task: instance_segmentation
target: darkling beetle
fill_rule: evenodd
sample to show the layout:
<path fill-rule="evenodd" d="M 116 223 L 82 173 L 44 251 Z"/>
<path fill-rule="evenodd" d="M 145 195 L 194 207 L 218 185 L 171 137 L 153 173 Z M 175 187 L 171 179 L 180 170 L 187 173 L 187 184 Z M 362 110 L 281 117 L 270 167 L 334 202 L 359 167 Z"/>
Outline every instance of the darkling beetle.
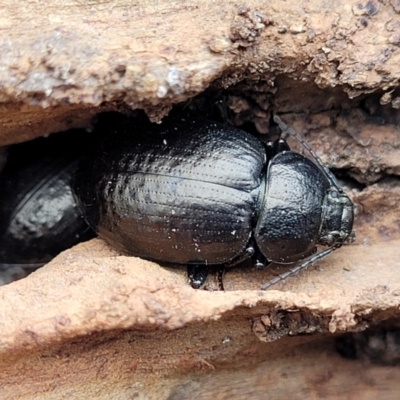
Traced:
<path fill-rule="evenodd" d="M 271 262 L 291 265 L 288 271 L 262 285 L 263 290 L 297 272 L 353 239 L 353 205 L 332 174 L 305 141 L 275 115 L 274 119 L 282 131 L 281 139 L 263 144 L 251 135 L 239 129 L 208 121 L 179 119 L 143 127 L 128 125 L 103 140 L 97 149 L 83 159 L 77 172 L 73 187 L 86 219 L 98 235 L 113 246 L 129 254 L 153 260 L 187 265 L 191 286 L 198 289 L 205 281 L 210 265 L 232 266 L 251 257 L 255 266 L 260 268 Z M 286 135 L 292 135 L 309 151 L 315 162 L 290 149 L 285 140 Z M 318 244 L 329 247 L 316 254 Z"/>
<path fill-rule="evenodd" d="M 67 136 L 38 139 L 31 143 L 26 143 L 11 147 L 8 152 L 7 162 L 0 174 L 0 271 L 22 268 L 27 272 L 39 268 L 62 251 L 80 242 L 94 237 L 94 233 L 90 229 L 85 221 L 73 195 L 71 185 L 71 179 L 78 165 L 79 158 L 85 150 L 82 145 L 77 150 L 75 143 L 83 133 L 70 131 Z"/>

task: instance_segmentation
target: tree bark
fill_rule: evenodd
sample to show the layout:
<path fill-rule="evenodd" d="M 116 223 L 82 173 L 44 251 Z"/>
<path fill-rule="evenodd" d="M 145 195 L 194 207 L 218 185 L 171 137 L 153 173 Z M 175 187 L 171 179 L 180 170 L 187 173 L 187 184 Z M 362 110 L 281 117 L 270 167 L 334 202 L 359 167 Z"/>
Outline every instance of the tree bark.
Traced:
<path fill-rule="evenodd" d="M 271 88 L 280 89 L 276 79 L 279 75 L 303 82 L 312 82 L 322 89 L 338 87 L 351 98 L 379 90 L 383 101 L 398 109 L 400 101 L 396 89 L 399 78 L 400 9 L 396 1 L 287 2 L 279 0 L 272 2 L 248 1 L 244 7 L 232 1 L 165 1 L 133 3 L 129 1 L 97 2 L 73 2 L 57 0 L 52 2 L 32 2 L 21 4 L 5 1 L 0 2 L 1 45 L 0 96 L 2 103 L 0 119 L 2 125 L 1 144 L 11 143 L 73 127 L 89 125 L 89 112 L 101 105 L 107 109 L 115 109 L 122 103 L 132 108 L 145 108 L 154 120 L 162 117 L 172 104 L 184 101 L 200 93 L 213 84 L 226 88 L 245 79 L 262 80 Z M 298 91 L 288 91 L 294 97 L 298 97 Z"/>

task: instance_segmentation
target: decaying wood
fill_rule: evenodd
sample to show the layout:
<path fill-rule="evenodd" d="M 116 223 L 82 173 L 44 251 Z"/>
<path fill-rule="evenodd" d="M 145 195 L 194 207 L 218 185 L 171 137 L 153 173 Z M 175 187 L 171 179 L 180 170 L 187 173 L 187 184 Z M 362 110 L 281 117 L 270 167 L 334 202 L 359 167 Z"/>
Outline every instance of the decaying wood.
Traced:
<path fill-rule="evenodd" d="M 362 330 L 399 317 L 400 281 L 398 270 L 400 255 L 400 214 L 397 203 L 400 196 L 400 93 L 398 88 L 400 57 L 400 4 L 397 0 L 320 2 L 250 1 L 243 5 L 230 1 L 174 1 L 137 2 L 53 1 L 16 3 L 2 0 L 0 4 L 0 145 L 15 143 L 74 127 L 92 128 L 93 116 L 102 111 L 143 108 L 154 121 L 163 117 L 174 104 L 192 99 L 187 108 L 209 103 L 209 98 L 224 99 L 234 125 L 252 123 L 258 132 L 267 134 L 272 111 L 281 114 L 284 121 L 305 137 L 330 168 L 346 171 L 346 187 L 357 206 L 356 242 L 342 248 L 295 277 L 284 281 L 264 293 L 258 290 L 259 285 L 285 269 L 274 265 L 260 272 L 246 265 L 226 271 L 224 278 L 225 292 L 219 291 L 216 274 L 210 276 L 205 291 L 190 289 L 183 270 L 121 255 L 97 239 L 68 250 L 29 277 L 0 288 L 0 398 L 40 399 L 79 398 L 209 399 L 274 398 L 336 398 L 341 397 L 374 398 L 399 393 L 399 370 L 392 367 L 380 367 L 340 358 L 333 346 L 337 334 Z"/>
<path fill-rule="evenodd" d="M 253 336 L 241 317 L 237 317 L 235 322 L 217 321 L 207 324 L 199 323 L 184 330 L 148 332 L 128 331 L 114 331 L 107 333 L 94 333 L 90 341 L 80 338 L 36 352 L 26 353 L 22 359 L 0 360 L 0 377 L 6 376 L 0 389 L 3 399 L 51 399 L 74 398 L 108 399 L 112 398 L 133 399 L 207 400 L 213 398 L 220 400 L 235 399 L 281 398 L 289 394 L 295 398 L 326 399 L 351 398 L 375 399 L 380 397 L 396 399 L 399 389 L 399 371 L 393 368 L 360 363 L 343 359 L 335 352 L 334 339 L 316 336 L 285 339 L 268 345 L 259 341 Z M 167 343 L 167 346 L 154 346 L 154 342 Z M 213 357 L 217 351 L 222 355 L 218 358 Z M 239 344 L 242 351 L 236 352 Z M 226 335 L 227 328 L 231 332 Z"/>
<path fill-rule="evenodd" d="M 273 2 L 249 1 L 242 5 L 232 1 L 182 1 L 132 2 L 127 0 L 74 2 L 62 0 L 14 4 L 3 0 L 0 4 L 0 48 L 1 58 L 0 81 L 0 99 L 3 104 L 0 115 L 2 145 L 76 126 L 88 126 L 88 118 L 82 118 L 83 109 L 104 106 L 115 109 L 120 102 L 132 108 L 145 108 L 153 119 L 158 119 L 168 111 L 170 105 L 189 99 L 213 84 L 226 88 L 246 78 L 264 81 L 271 89 L 280 90 L 276 76 L 284 75 L 295 80 L 314 83 L 321 88 L 339 87 L 351 98 L 380 89 L 383 103 L 399 108 L 400 99 L 394 90 L 399 80 L 398 66 L 400 61 L 400 8 L 395 0 L 383 1 L 288 2 L 279 0 Z M 49 110 L 53 116 L 59 115 L 56 126 L 49 122 Z M 299 93 L 292 90 L 293 97 Z"/>

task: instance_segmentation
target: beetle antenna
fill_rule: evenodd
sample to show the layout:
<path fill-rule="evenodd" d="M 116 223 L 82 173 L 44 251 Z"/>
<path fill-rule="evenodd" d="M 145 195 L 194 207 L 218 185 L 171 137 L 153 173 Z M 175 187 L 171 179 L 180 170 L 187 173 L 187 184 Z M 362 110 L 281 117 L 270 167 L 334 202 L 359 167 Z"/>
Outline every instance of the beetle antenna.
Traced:
<path fill-rule="evenodd" d="M 290 276 L 297 274 L 300 271 L 307 268 L 311 264 L 319 259 L 324 257 L 340 246 L 333 246 L 319 253 L 312 257 L 302 264 L 296 266 L 284 273 L 279 275 L 265 283 L 260 287 L 260 290 L 265 290 L 279 282 L 284 280 Z"/>
<path fill-rule="evenodd" d="M 297 141 L 303 145 L 312 156 L 328 180 L 331 184 L 333 186 L 341 193 L 343 192 L 342 188 L 339 185 L 335 177 L 329 169 L 325 167 L 321 159 L 303 138 L 291 128 L 289 128 L 276 114 L 273 117 L 274 122 L 278 125 L 282 132 L 281 137 L 285 138 L 288 135 L 294 137 Z"/>

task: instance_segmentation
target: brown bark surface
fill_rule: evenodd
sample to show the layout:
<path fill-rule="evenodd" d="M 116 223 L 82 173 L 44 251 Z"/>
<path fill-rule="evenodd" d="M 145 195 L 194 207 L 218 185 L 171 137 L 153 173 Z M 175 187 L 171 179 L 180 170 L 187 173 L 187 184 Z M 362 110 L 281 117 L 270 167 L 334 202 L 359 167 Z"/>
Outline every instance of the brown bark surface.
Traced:
<path fill-rule="evenodd" d="M 354 182 L 344 182 L 359 211 L 355 226 L 357 241 L 331 254 L 300 274 L 262 293 L 258 286 L 285 269 L 281 265 L 258 271 L 247 265 L 228 270 L 224 277 L 225 292 L 217 290 L 217 276 L 211 275 L 204 290 L 195 291 L 187 284 L 184 270 L 121 255 L 97 239 L 68 250 L 29 277 L 0 288 L 0 399 L 120 398 L 166 399 L 319 398 L 398 398 L 399 370 L 395 367 L 379 367 L 367 361 L 345 361 L 335 352 L 334 339 L 338 333 L 358 331 L 399 317 L 400 293 L 400 214 L 398 204 L 400 193 L 400 94 L 398 90 L 400 55 L 400 3 L 396 1 L 302 1 L 246 2 L 246 6 L 230 1 L 173 1 L 137 2 L 53 1 L 16 3 L 4 0 L 0 2 L 0 146 L 75 127 L 91 127 L 93 116 L 102 111 L 143 108 L 154 121 L 162 117 L 172 105 L 189 99 L 209 88 L 223 96 L 237 126 L 251 121 L 260 133 L 268 133 L 271 112 L 279 112 L 286 123 L 304 136 L 329 167 L 348 171 Z M 208 101 L 207 92 L 188 104 L 193 107 Z"/>
<path fill-rule="evenodd" d="M 244 6 L 232 1 L 180 1 L 134 2 L 123 0 L 107 2 L 58 0 L 54 1 L 19 3 L 3 0 L 0 4 L 0 48 L 1 58 L 0 81 L 0 121 L 2 128 L 0 144 L 13 143 L 59 130 L 89 125 L 87 109 L 100 107 L 117 108 L 121 102 L 132 108 L 145 108 L 154 119 L 158 119 L 168 111 L 170 105 L 186 100 L 204 90 L 217 80 L 220 87 L 229 87 L 245 78 L 262 79 L 270 88 L 276 86 L 276 77 L 282 75 L 303 82 L 313 82 L 320 88 L 340 87 L 351 98 L 380 89 L 383 102 L 399 108 L 400 97 L 391 91 L 398 85 L 400 54 L 400 7 L 397 1 L 337 1 L 333 2 L 305 1 L 288 2 L 279 0 L 272 2 L 248 1 Z"/>

